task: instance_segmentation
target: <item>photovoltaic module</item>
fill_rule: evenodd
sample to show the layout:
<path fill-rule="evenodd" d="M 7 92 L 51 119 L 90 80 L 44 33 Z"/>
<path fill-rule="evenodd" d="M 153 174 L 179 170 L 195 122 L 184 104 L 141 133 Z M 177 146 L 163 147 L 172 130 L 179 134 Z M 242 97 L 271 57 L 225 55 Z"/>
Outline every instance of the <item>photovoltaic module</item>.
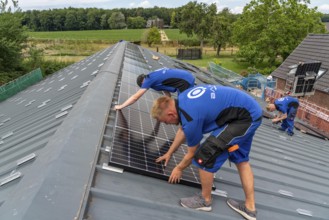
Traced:
<path fill-rule="evenodd" d="M 111 148 L 109 160 L 109 165 L 123 168 L 124 170 L 149 176 L 161 179 L 168 180 L 171 173 L 174 168 L 182 159 L 187 152 L 187 146 L 183 145 L 173 154 L 166 168 L 163 163 L 156 163 L 155 160 L 160 156 L 166 153 L 174 139 L 178 126 L 174 125 L 168 125 L 159 122 L 151 117 L 150 112 L 153 102 L 157 98 L 163 95 L 162 93 L 150 90 L 134 104 L 121 110 L 116 112 L 116 117 L 113 138 L 113 142 Z M 123 72 L 118 102 L 122 103 L 135 93 L 139 88 L 136 84 L 136 79 L 138 74 L 130 72 L 129 68 Z M 185 169 L 182 176 L 181 183 L 192 186 L 200 187 L 198 169 L 192 165 Z"/>

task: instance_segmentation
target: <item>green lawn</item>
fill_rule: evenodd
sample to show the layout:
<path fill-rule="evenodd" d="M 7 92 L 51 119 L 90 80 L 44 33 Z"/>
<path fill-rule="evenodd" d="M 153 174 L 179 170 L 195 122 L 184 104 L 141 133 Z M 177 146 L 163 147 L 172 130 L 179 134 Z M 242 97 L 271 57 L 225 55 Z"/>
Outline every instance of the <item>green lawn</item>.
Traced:
<path fill-rule="evenodd" d="M 57 39 L 62 40 L 87 40 L 102 41 L 111 43 L 116 42 L 120 40 L 133 41 L 140 41 L 145 30 L 146 29 L 125 29 L 121 30 L 101 30 L 79 31 L 70 31 L 48 32 L 28 32 L 28 35 L 32 38 L 37 39 L 42 39 L 53 40 Z"/>
<path fill-rule="evenodd" d="M 184 33 L 180 33 L 179 30 L 180 29 L 166 29 L 164 30 L 167 36 L 170 40 L 176 40 L 191 39 L 196 39 L 196 37 L 194 36 L 190 38 Z"/>
<path fill-rule="evenodd" d="M 235 59 L 234 61 L 234 57 L 224 56 L 219 58 L 212 56 L 203 56 L 203 58 L 199 60 L 182 60 L 185 62 L 190 63 L 194 65 L 199 67 L 206 68 L 208 67 L 209 62 L 214 62 L 219 60 L 221 64 L 221 66 L 229 70 L 230 70 L 239 74 L 244 71 L 248 71 L 247 70 L 249 66 L 247 63 L 239 62 L 238 63 Z"/>

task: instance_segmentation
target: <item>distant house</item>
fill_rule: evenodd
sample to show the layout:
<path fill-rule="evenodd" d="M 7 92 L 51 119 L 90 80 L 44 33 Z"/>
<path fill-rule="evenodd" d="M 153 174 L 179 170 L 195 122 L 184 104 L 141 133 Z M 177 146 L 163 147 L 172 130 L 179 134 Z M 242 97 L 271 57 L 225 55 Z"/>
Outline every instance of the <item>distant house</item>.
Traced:
<path fill-rule="evenodd" d="M 163 19 L 155 18 L 157 19 L 149 19 L 147 22 L 147 23 L 146 27 L 148 28 L 152 27 L 156 27 L 160 29 L 163 29 L 164 27 L 164 23 Z"/>
<path fill-rule="evenodd" d="M 295 96 L 298 96 L 301 104 L 299 111 L 297 116 L 301 119 L 318 128 L 329 133 L 329 34 L 309 34 L 279 67 L 270 75 L 277 80 L 275 92 L 271 92 L 267 91 L 267 95 L 272 99 L 277 98 L 287 93 L 290 93 Z M 308 76 L 312 77 L 309 71 L 307 73 L 305 79 L 298 80 L 297 74 L 295 73 L 298 65 L 301 67 L 305 64 L 314 62 L 313 63 L 318 67 L 320 63 L 322 65 L 317 70 L 317 74 L 313 81 L 306 81 Z M 298 85 L 301 81 L 303 84 Z"/>

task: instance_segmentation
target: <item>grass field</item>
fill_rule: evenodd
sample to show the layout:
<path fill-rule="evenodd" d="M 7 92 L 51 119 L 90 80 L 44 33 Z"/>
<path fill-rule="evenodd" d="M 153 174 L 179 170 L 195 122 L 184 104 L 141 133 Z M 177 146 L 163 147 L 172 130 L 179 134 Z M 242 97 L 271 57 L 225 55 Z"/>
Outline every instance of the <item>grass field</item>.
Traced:
<path fill-rule="evenodd" d="M 109 30 L 87 31 L 72 31 L 50 32 L 29 32 L 30 42 L 32 42 L 44 51 L 45 59 L 50 60 L 54 60 L 68 62 L 77 62 L 86 57 L 91 55 L 116 43 L 121 40 L 132 41 L 132 42 L 141 41 L 143 34 L 146 29 L 124 29 L 122 30 Z M 216 57 L 216 52 L 211 46 L 205 46 L 203 49 L 203 59 L 199 60 L 184 60 L 184 61 L 203 68 L 207 68 L 209 62 L 215 61 L 221 63 L 223 67 L 231 70 L 235 72 L 240 73 L 248 68 L 248 64 L 237 62 L 235 59 L 236 49 L 229 48 L 226 50 L 221 51 L 220 57 Z M 178 52 L 178 48 L 186 48 L 182 45 L 177 44 L 177 40 L 191 39 L 186 36 L 186 34 L 180 33 L 178 29 L 164 29 L 165 32 L 171 41 L 166 44 L 149 47 L 143 43 L 142 46 L 148 49 L 153 50 L 172 57 L 175 58 Z"/>
<path fill-rule="evenodd" d="M 146 29 L 125 29 L 121 30 L 105 30 L 71 31 L 48 32 L 29 32 L 28 34 L 32 39 L 41 40 L 83 40 L 99 42 L 115 43 L 121 40 L 132 41 L 140 41 L 143 33 Z"/>
<path fill-rule="evenodd" d="M 121 30 L 105 30 L 71 31 L 45 32 L 28 32 L 28 34 L 32 39 L 43 40 L 79 40 L 100 41 L 114 43 L 120 40 L 133 41 L 141 41 L 143 33 L 147 30 L 145 29 L 123 29 Z M 170 40 L 180 40 L 188 38 L 186 34 L 180 33 L 178 29 L 166 29 L 165 31 Z M 192 39 L 196 39 L 193 36 Z"/>

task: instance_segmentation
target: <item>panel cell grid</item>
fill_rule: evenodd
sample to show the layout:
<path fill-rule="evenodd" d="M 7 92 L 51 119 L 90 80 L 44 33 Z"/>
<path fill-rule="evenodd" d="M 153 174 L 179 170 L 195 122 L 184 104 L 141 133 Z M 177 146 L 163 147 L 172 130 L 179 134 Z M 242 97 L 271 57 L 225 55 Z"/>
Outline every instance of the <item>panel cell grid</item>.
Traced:
<path fill-rule="evenodd" d="M 149 113 L 145 112 L 142 112 L 132 108 L 126 108 L 117 112 L 117 119 L 115 127 L 113 143 L 111 151 L 109 164 L 123 168 L 129 171 L 161 179 L 168 180 L 169 177 L 172 171 L 185 155 L 187 151 L 187 146 L 185 145 L 181 146 L 172 156 L 166 167 L 164 167 L 164 163 L 156 163 L 155 159 L 167 152 L 175 136 L 178 127 L 176 126 L 160 123 L 150 117 Z M 192 186 L 200 186 L 200 183 L 196 168 L 193 165 L 184 170 L 181 181 L 181 183 Z"/>
<path fill-rule="evenodd" d="M 165 168 L 163 163 L 156 163 L 155 160 L 160 156 L 166 153 L 175 137 L 178 127 L 175 125 L 167 125 L 164 123 L 160 123 L 151 117 L 150 113 L 153 102 L 156 98 L 160 97 L 163 93 L 150 90 L 132 105 L 116 112 L 116 118 L 113 138 L 113 142 L 111 148 L 109 160 L 109 165 L 116 166 L 132 172 L 141 174 L 161 179 L 168 180 L 172 171 L 181 160 L 187 152 L 187 145 L 181 145 L 174 154 Z M 137 75 L 124 71 L 122 76 L 122 80 L 118 100 L 121 104 L 132 95 L 137 92 L 139 88 L 135 83 L 131 83 L 131 81 L 136 82 Z M 180 183 L 192 186 L 200 187 L 200 182 L 196 166 L 190 166 L 184 170 Z"/>

